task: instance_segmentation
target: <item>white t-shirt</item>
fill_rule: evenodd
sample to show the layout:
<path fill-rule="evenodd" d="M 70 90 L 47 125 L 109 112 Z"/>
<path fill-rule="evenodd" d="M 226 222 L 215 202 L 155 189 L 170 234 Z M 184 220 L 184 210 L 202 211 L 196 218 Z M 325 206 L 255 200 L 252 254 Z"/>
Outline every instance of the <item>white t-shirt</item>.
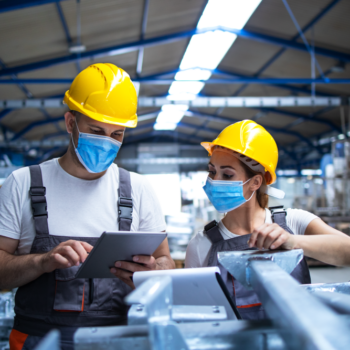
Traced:
<path fill-rule="evenodd" d="M 200 231 L 192 238 L 187 248 L 186 254 L 185 265 L 186 268 L 190 268 L 203 267 L 207 266 L 211 246 L 211 242 L 204 232 Z M 313 214 L 303 210 L 297 209 L 287 209 L 286 222 L 287 226 L 297 235 L 304 235 L 306 229 L 311 221 L 318 217 Z M 225 240 L 240 236 L 229 231 L 225 226 L 221 220 L 218 225 L 220 233 Z M 271 210 L 265 209 L 266 214 L 265 219 L 265 223 L 272 223 Z"/>
<path fill-rule="evenodd" d="M 118 199 L 119 173 L 117 164 L 111 165 L 104 176 L 95 180 L 83 180 L 70 175 L 61 168 L 57 158 L 41 164 L 43 183 L 46 189 L 49 234 L 63 236 L 98 237 L 105 231 L 118 231 L 118 212 L 117 205 Z M 16 253 L 20 255 L 29 253 L 35 236 L 35 231 L 29 194 L 30 182 L 30 175 L 29 168 L 25 167 L 15 171 L 7 178 L 0 190 L 0 235 L 19 240 L 19 244 Z M 133 217 L 131 231 L 153 231 L 158 232 L 166 230 L 166 226 L 159 202 L 150 185 L 143 176 L 131 172 L 131 179 L 133 206 Z"/>

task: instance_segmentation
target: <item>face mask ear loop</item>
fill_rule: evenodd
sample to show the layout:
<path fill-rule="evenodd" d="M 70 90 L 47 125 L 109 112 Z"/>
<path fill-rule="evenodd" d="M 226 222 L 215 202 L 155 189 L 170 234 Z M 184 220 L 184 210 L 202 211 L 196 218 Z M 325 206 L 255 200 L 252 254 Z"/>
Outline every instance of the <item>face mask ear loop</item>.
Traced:
<path fill-rule="evenodd" d="M 256 191 L 253 191 L 252 195 L 249 197 L 250 198 L 246 200 L 246 202 L 250 201 Z"/>
<path fill-rule="evenodd" d="M 249 179 L 245 182 L 241 185 L 244 185 L 249 182 L 252 178 Z"/>
<path fill-rule="evenodd" d="M 71 133 L 72 143 L 75 150 L 76 150 L 76 147 L 74 143 L 73 134 L 73 129 Z M 75 119 L 75 123 L 78 131 L 78 138 L 79 140 L 79 136 L 80 132 L 76 121 L 76 117 Z"/>
<path fill-rule="evenodd" d="M 253 191 L 252 195 L 249 197 L 250 198 L 246 200 L 246 202 L 250 201 L 256 191 Z M 249 182 L 252 178 L 249 179 L 245 182 L 242 184 L 244 185 Z"/>

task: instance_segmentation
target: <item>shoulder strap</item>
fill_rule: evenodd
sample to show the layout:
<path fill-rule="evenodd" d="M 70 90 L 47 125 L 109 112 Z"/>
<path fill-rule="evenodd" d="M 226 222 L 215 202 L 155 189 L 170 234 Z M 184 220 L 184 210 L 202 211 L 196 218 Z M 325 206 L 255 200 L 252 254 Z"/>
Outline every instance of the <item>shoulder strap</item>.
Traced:
<path fill-rule="evenodd" d="M 215 220 L 211 222 L 204 227 L 204 231 L 213 244 L 223 240 L 223 238 L 219 230 L 218 224 Z"/>
<path fill-rule="evenodd" d="M 272 221 L 277 224 L 281 226 L 286 227 L 287 226 L 286 221 L 286 217 L 287 213 L 283 206 L 276 206 L 274 207 L 270 207 L 269 210 L 271 211 Z"/>
<path fill-rule="evenodd" d="M 36 235 L 42 237 L 49 236 L 47 204 L 45 194 L 46 196 L 46 189 L 43 185 L 42 174 L 41 170 L 40 165 L 33 165 L 29 167 L 31 179 L 31 185 L 29 193 L 31 200 L 31 205 L 32 209 Z"/>
<path fill-rule="evenodd" d="M 133 205 L 131 193 L 131 186 L 130 173 L 124 169 L 119 168 L 119 187 L 118 191 L 119 197 L 118 203 L 119 219 L 118 218 L 119 224 L 119 231 L 130 231 L 132 222 L 132 217 Z"/>

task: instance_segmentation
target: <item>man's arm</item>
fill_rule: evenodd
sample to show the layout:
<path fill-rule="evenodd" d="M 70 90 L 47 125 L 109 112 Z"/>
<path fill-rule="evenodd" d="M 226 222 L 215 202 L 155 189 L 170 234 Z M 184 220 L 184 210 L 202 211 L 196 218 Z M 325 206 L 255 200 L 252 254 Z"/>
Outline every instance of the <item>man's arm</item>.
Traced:
<path fill-rule="evenodd" d="M 175 269 L 175 264 L 173 260 L 170 255 L 170 252 L 167 238 L 166 238 L 157 249 L 154 253 L 153 256 L 155 258 L 156 262 L 156 269 L 159 270 Z"/>
<path fill-rule="evenodd" d="M 19 241 L 8 237 L 0 236 L 0 289 L 10 289 L 22 286 L 38 278 L 44 273 L 51 272 L 56 269 L 65 268 L 76 265 L 86 260 L 87 252 L 91 251 L 92 246 L 87 243 L 72 240 L 62 243 L 52 250 L 43 254 L 29 254 L 18 256 L 14 254 L 18 246 Z"/>
<path fill-rule="evenodd" d="M 40 258 L 38 254 L 15 256 L 14 254 L 18 246 L 19 241 L 17 240 L 5 237 L 0 237 L 0 289 L 10 289 L 24 285 L 36 279 L 42 274 L 40 266 Z"/>
<path fill-rule="evenodd" d="M 175 269 L 175 264 L 172 258 L 171 259 L 167 237 L 160 245 L 154 253 L 153 256 L 143 256 L 141 255 L 132 257 L 135 263 L 123 261 L 119 261 L 115 263 L 115 268 L 112 268 L 111 271 L 114 275 L 130 286 L 130 287 L 135 288 L 132 279 L 133 273 L 137 271 L 144 271 L 173 269 Z"/>

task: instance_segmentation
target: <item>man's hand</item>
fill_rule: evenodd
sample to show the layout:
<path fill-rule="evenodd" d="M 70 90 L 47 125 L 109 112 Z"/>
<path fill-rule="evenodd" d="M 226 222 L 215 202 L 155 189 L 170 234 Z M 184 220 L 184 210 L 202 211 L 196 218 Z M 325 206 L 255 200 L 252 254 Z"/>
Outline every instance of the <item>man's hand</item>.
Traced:
<path fill-rule="evenodd" d="M 78 241 L 72 240 L 68 240 L 68 241 L 61 243 L 56 247 L 50 251 L 46 253 L 41 255 L 40 260 L 40 264 L 44 273 L 52 272 L 56 269 L 68 268 L 72 266 L 77 266 L 85 261 L 89 253 L 93 247 L 89 244 L 85 242 Z"/>
<path fill-rule="evenodd" d="M 295 236 L 289 233 L 275 223 L 271 224 L 266 223 L 253 231 L 251 237 L 248 242 L 250 248 L 255 247 L 259 249 L 265 248 L 266 249 L 276 249 L 278 248 L 283 249 L 290 250 L 295 248 Z"/>
<path fill-rule="evenodd" d="M 136 263 L 124 261 L 119 261 L 115 263 L 115 268 L 111 268 L 111 273 L 112 273 L 132 288 L 134 289 L 135 287 L 132 280 L 133 273 L 137 271 L 147 271 L 156 270 L 157 266 L 156 259 L 152 256 L 147 256 L 139 255 L 133 257 L 133 261 Z"/>

